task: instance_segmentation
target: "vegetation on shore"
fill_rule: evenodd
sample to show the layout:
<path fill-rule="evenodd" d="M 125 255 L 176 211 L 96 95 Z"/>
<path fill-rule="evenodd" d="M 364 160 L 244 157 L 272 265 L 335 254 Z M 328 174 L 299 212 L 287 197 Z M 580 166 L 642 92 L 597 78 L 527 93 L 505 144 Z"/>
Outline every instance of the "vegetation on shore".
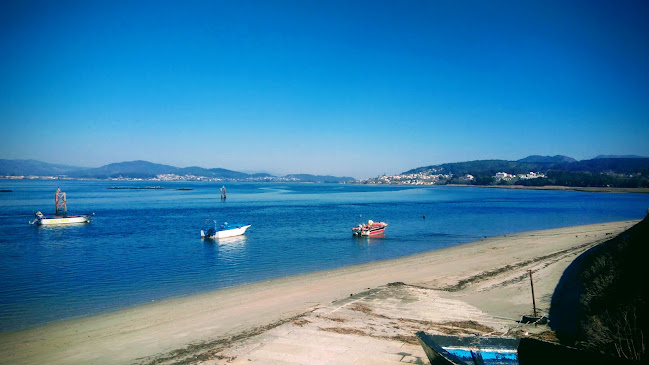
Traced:
<path fill-rule="evenodd" d="M 530 156 L 517 161 L 495 160 L 482 160 L 442 164 L 423 167 L 410 170 L 398 175 L 388 177 L 384 176 L 365 180 L 360 183 L 375 184 L 413 184 L 436 185 L 463 184 L 483 186 L 512 186 L 535 187 L 544 186 L 630 188 L 649 188 L 649 158 L 639 157 L 600 157 L 589 160 L 578 161 L 565 156 Z"/>
<path fill-rule="evenodd" d="M 575 260 L 565 272 L 553 296 L 550 317 L 552 326 L 563 343 L 580 347 L 605 354 L 631 360 L 642 361 L 649 359 L 647 352 L 649 345 L 649 314 L 646 310 L 649 306 L 649 288 L 644 281 L 649 275 L 649 265 L 645 264 L 649 253 L 649 215 L 644 220 L 618 236 L 591 249 Z"/>

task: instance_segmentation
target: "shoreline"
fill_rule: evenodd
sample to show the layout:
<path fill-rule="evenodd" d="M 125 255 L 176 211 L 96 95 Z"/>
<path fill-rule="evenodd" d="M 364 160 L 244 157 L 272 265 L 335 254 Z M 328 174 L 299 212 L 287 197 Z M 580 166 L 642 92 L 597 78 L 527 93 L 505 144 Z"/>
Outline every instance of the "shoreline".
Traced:
<path fill-rule="evenodd" d="M 569 264 L 579 253 L 623 231 L 640 220 L 631 220 L 517 233 L 489 238 L 408 256 L 233 287 L 185 297 L 174 298 L 90 317 L 54 322 L 25 330 L 0 333 L 0 363 L 83 363 L 94 362 L 129 363 L 159 359 L 164 354 L 195 348 L 196 344 L 228 342 L 228 348 L 236 348 L 231 339 L 246 340 L 343 299 L 396 282 L 431 290 L 444 299 L 461 297 L 464 303 L 491 315 L 512 318 L 528 309 L 529 294 L 519 287 L 495 284 L 490 281 L 509 275 L 518 276 L 528 267 L 536 268 L 535 281 L 538 308 L 548 310 L 549 297 L 563 270 L 546 268 Z"/>
<path fill-rule="evenodd" d="M 558 186 L 551 185 L 543 186 L 534 186 L 512 185 L 478 185 L 456 184 L 449 184 L 447 185 L 439 185 L 442 186 L 467 187 L 477 187 L 499 189 L 537 190 L 544 190 L 567 191 L 595 192 L 604 193 L 634 193 L 645 194 L 649 193 L 649 188 L 628 188 L 606 187 L 580 187 Z"/>
<path fill-rule="evenodd" d="M 588 192 L 613 193 L 630 193 L 649 194 L 649 188 L 631 188 L 609 187 L 575 187 L 555 185 L 535 186 L 513 185 L 481 185 L 459 184 L 429 185 L 391 184 L 365 184 L 349 182 L 319 182 L 297 181 L 279 181 L 277 182 L 267 182 L 280 184 L 284 183 L 307 184 L 335 184 L 375 186 L 398 186 L 421 187 L 466 187 L 485 188 L 508 189 L 537 190 L 577 191 Z M 157 190 L 161 189 L 178 190 L 188 190 L 186 189 L 177 189 L 157 186 L 155 187 L 109 187 L 106 189 L 125 190 Z M 143 182 L 140 180 L 120 180 L 98 179 L 75 179 L 64 179 L 67 181 L 101 181 L 134 182 Z M 214 181 L 192 180 L 187 181 L 183 180 L 172 180 L 166 181 L 152 180 L 150 181 L 169 183 L 184 183 L 188 182 L 195 183 L 199 182 L 220 183 L 219 181 Z M 36 180 L 41 181 L 53 181 L 50 179 L 14 179 L 0 176 L 0 180 L 13 181 L 32 181 Z M 234 181 L 230 183 L 257 183 L 260 181 Z M 10 189 L 2 189 L 0 192 L 14 192 Z"/>

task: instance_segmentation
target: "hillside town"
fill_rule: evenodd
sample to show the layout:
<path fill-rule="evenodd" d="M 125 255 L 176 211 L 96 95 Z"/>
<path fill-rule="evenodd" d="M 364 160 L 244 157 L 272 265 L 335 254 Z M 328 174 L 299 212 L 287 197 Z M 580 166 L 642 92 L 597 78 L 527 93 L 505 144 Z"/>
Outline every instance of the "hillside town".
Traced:
<path fill-rule="evenodd" d="M 435 168 L 427 171 L 410 174 L 386 175 L 374 178 L 359 180 L 358 183 L 363 184 L 384 184 L 407 185 L 442 185 L 451 183 L 460 184 L 474 184 L 477 178 L 470 174 L 456 175 L 449 173 L 445 174 Z M 503 182 L 512 183 L 519 180 L 527 180 L 541 178 L 546 178 L 545 174 L 538 172 L 530 172 L 526 174 L 511 174 L 504 172 L 498 172 L 492 178 L 495 183 Z"/>
<path fill-rule="evenodd" d="M 209 177 L 192 175 L 160 174 L 155 177 L 147 180 L 158 181 L 226 181 L 249 182 L 299 182 L 300 179 L 290 176 L 267 176 L 249 177 L 242 179 L 238 179 L 214 177 Z"/>
<path fill-rule="evenodd" d="M 242 178 L 237 179 L 231 178 L 209 177 L 190 174 L 185 175 L 169 174 L 159 174 L 154 177 L 145 178 L 125 176 L 120 176 L 103 178 L 83 177 L 72 177 L 65 175 L 8 175 L 0 176 L 0 179 L 15 180 L 97 180 L 120 181 L 195 181 L 218 182 L 226 181 L 231 182 L 301 182 L 299 178 L 291 176 L 262 176 Z"/>

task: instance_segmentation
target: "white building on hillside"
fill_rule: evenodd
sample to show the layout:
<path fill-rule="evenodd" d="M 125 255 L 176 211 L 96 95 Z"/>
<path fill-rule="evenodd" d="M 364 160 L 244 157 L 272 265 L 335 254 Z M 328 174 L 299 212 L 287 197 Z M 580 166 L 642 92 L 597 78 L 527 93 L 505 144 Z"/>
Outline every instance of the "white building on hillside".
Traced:
<path fill-rule="evenodd" d="M 542 173 L 529 172 L 528 174 L 522 174 L 518 175 L 520 179 L 525 179 L 523 180 L 530 179 L 543 178 L 546 176 Z"/>

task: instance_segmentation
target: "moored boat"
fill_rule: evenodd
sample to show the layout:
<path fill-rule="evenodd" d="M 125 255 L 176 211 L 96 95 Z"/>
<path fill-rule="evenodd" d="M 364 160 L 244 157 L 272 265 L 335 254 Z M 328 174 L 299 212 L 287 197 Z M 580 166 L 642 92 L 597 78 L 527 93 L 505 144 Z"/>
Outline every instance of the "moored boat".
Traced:
<path fill-rule="evenodd" d="M 388 223 L 382 222 L 374 222 L 370 220 L 365 224 L 360 224 L 356 227 L 351 228 L 354 236 L 371 236 L 380 235 L 384 233 Z"/>
<path fill-rule="evenodd" d="M 89 223 L 94 213 L 90 214 L 76 215 L 67 215 L 67 207 L 66 194 L 60 191 L 58 187 L 55 196 L 55 215 L 51 217 L 46 217 L 39 211 L 35 213 L 35 218 L 29 222 L 30 224 L 45 225 L 69 224 L 72 223 Z"/>
<path fill-rule="evenodd" d="M 94 213 L 90 214 L 80 215 L 70 215 L 58 216 L 46 217 L 40 211 L 35 213 L 35 218 L 29 224 L 48 225 L 64 224 L 77 223 L 88 223 L 91 221 L 91 217 L 94 216 Z"/>
<path fill-rule="evenodd" d="M 241 235 L 243 235 L 247 229 L 252 225 L 248 224 L 230 224 L 225 222 L 221 225 L 217 227 L 216 221 L 214 221 L 214 227 L 210 228 L 206 230 L 201 230 L 201 237 L 208 239 L 214 239 L 230 237 Z"/>

